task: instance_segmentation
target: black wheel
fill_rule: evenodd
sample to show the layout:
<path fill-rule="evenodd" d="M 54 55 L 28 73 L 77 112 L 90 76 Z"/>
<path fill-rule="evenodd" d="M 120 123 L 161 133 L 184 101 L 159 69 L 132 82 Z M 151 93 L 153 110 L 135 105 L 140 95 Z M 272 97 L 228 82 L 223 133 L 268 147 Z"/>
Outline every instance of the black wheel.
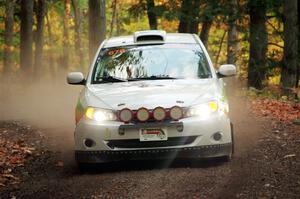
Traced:
<path fill-rule="evenodd" d="M 84 172 L 90 170 L 91 166 L 90 164 L 86 163 L 77 162 L 77 166 L 80 172 Z"/>
<path fill-rule="evenodd" d="M 232 154 L 222 157 L 222 159 L 224 162 L 228 162 L 231 161 L 232 157 Z"/>
<path fill-rule="evenodd" d="M 83 162 L 81 160 L 80 155 L 79 157 L 78 153 L 75 152 L 75 161 L 77 165 L 78 170 L 81 172 L 82 172 L 86 171 L 90 169 L 91 164 Z"/>
<path fill-rule="evenodd" d="M 232 140 L 231 149 L 231 153 L 229 155 L 225 156 L 222 158 L 225 162 L 229 162 L 231 160 L 234 153 L 235 147 L 234 140 L 234 136 L 233 125 L 234 124 L 230 123 L 231 131 L 231 142 Z"/>
<path fill-rule="evenodd" d="M 233 124 L 231 122 L 230 124 L 231 128 L 231 132 L 232 146 L 232 156 L 234 154 L 235 148 L 234 134 Z"/>
<path fill-rule="evenodd" d="M 102 170 L 102 166 L 101 168 L 102 164 L 100 163 L 83 163 L 77 162 L 77 165 L 80 172 L 83 173 L 87 172 L 88 173 L 92 173 L 97 171 L 101 171 Z"/>

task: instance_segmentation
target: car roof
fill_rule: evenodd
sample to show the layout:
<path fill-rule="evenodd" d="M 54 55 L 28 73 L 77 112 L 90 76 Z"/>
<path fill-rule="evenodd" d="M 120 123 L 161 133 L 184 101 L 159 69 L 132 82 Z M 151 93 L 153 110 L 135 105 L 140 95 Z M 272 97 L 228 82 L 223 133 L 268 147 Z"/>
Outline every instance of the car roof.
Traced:
<path fill-rule="evenodd" d="M 110 39 L 105 40 L 103 47 L 105 48 L 112 47 L 124 46 L 135 45 L 155 44 L 162 43 L 189 44 L 195 44 L 198 42 L 197 41 L 194 34 L 182 33 L 166 33 L 165 36 L 165 40 L 163 41 L 150 41 L 138 42 L 134 42 L 134 35 L 123 36 L 108 38 Z"/>

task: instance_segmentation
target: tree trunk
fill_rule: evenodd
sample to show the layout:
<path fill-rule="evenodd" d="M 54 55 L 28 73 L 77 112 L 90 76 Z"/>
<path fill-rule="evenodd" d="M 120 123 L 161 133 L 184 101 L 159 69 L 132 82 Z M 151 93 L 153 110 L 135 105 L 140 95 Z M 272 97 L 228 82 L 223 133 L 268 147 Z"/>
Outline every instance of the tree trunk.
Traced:
<path fill-rule="evenodd" d="M 298 36 L 297 17 L 298 19 L 297 12 L 297 6 L 298 0 L 290 0 L 284 2 L 284 39 L 284 60 L 283 58 L 284 64 L 282 69 L 281 78 L 281 83 L 283 94 L 290 97 L 295 97 L 295 92 L 292 91 L 298 85 L 297 78 L 297 74 L 298 62 L 297 64 L 298 56 Z"/>
<path fill-rule="evenodd" d="M 21 17 L 20 38 L 20 63 L 21 69 L 25 72 L 29 73 L 32 69 L 32 58 L 33 52 L 32 47 L 33 39 L 32 35 L 33 19 L 33 0 L 21 0 Z"/>
<path fill-rule="evenodd" d="M 105 0 L 89 0 L 89 54 L 90 62 L 91 62 L 97 49 L 101 43 L 105 38 L 106 28 L 106 21 L 105 4 Z"/>
<path fill-rule="evenodd" d="M 192 6 L 192 0 L 183 0 L 181 5 L 180 20 L 178 30 L 179 33 L 187 33 L 189 30 L 191 14 Z"/>
<path fill-rule="evenodd" d="M 49 18 L 48 13 L 46 13 L 46 17 L 47 27 L 48 36 L 49 44 L 48 42 L 49 47 L 48 56 L 48 66 L 50 70 L 52 76 L 55 80 L 56 74 L 56 73 L 54 65 L 53 44 L 53 40 L 52 31 Z"/>
<path fill-rule="evenodd" d="M 221 39 L 219 46 L 218 52 L 215 60 L 215 63 L 218 64 L 220 55 L 222 50 L 223 43 L 226 35 L 226 31 L 224 31 L 224 32 Z"/>
<path fill-rule="evenodd" d="M 212 25 L 212 20 L 206 17 L 205 21 L 203 22 L 201 31 L 200 36 L 200 38 L 205 47 L 208 48 L 208 44 L 209 32 Z"/>
<path fill-rule="evenodd" d="M 99 46 L 101 42 L 102 43 L 105 40 L 106 36 L 106 5 L 105 0 L 100 0 L 100 39 L 98 45 L 96 46 L 96 50 Z"/>
<path fill-rule="evenodd" d="M 299 84 L 300 70 L 300 17 L 299 12 L 300 8 L 300 4 L 299 1 L 297 6 L 298 22 L 298 65 L 297 72 L 297 76 L 296 83 L 297 81 L 296 87 L 299 88 Z"/>
<path fill-rule="evenodd" d="M 200 0 L 194 0 L 193 4 L 192 15 L 192 19 L 190 24 L 189 31 L 191 33 L 198 34 L 199 30 L 199 20 L 200 4 Z"/>
<path fill-rule="evenodd" d="M 5 18 L 5 23 L 4 42 L 4 57 L 3 61 L 4 67 L 4 74 L 10 73 L 11 69 L 13 65 L 13 59 L 12 55 L 13 47 L 13 36 L 14 16 L 14 6 L 15 2 L 12 0 L 6 0 L 5 5 L 5 13 L 6 11 Z"/>
<path fill-rule="evenodd" d="M 228 37 L 227 54 L 227 63 L 236 65 L 236 58 L 238 47 L 237 36 L 238 36 L 236 24 L 237 9 L 238 4 L 237 0 L 230 0 L 230 3 L 231 11 L 229 14 L 228 19 L 229 17 L 228 26 L 229 26 L 228 33 Z"/>
<path fill-rule="evenodd" d="M 263 82 L 266 77 L 266 59 L 267 43 L 268 39 L 266 27 L 266 5 L 264 1 L 260 0 L 253 0 L 249 2 L 250 14 L 250 50 L 248 72 L 248 86 L 253 87 L 257 89 L 263 89 Z"/>
<path fill-rule="evenodd" d="M 147 0 L 147 12 L 149 23 L 150 29 L 155 30 L 157 29 L 157 17 L 155 11 L 155 5 L 154 0 Z"/>
<path fill-rule="evenodd" d="M 113 33 L 114 24 L 116 24 L 117 7 L 117 0 L 113 0 L 112 3 L 112 7 L 111 5 L 112 11 L 112 18 L 110 26 L 110 30 L 109 37 L 112 37 Z"/>
<path fill-rule="evenodd" d="M 44 0 L 38 0 L 37 3 L 37 9 L 36 13 L 37 25 L 36 36 L 35 60 L 35 66 L 34 68 L 35 72 L 35 76 L 37 77 L 42 74 L 41 73 L 43 56 L 43 50 L 44 38 L 43 34 L 44 30 L 44 19 L 46 11 L 46 1 Z"/>
<path fill-rule="evenodd" d="M 83 70 L 84 68 L 84 63 L 82 50 L 81 39 L 81 12 L 78 6 L 78 0 L 72 0 L 72 5 L 74 12 L 74 16 L 75 24 L 74 29 L 75 27 L 75 53 L 77 57 L 79 60 L 80 69 Z"/>
<path fill-rule="evenodd" d="M 120 24 L 121 26 L 119 16 L 119 12 L 117 12 L 116 13 L 116 35 L 120 35 L 121 29 Z M 119 11 L 117 10 L 121 10 L 118 4 L 116 6 L 116 10 Z"/>
<path fill-rule="evenodd" d="M 69 35 L 69 27 L 70 11 L 70 0 L 65 0 L 64 3 L 64 10 L 63 27 L 63 56 L 61 61 L 62 65 L 63 68 L 68 69 L 69 65 L 69 50 L 70 46 Z"/>
<path fill-rule="evenodd" d="M 180 20 L 179 26 L 178 28 L 178 32 L 183 33 L 193 33 L 198 34 L 199 17 L 200 1 L 201 0 L 183 0 L 181 5 Z"/>

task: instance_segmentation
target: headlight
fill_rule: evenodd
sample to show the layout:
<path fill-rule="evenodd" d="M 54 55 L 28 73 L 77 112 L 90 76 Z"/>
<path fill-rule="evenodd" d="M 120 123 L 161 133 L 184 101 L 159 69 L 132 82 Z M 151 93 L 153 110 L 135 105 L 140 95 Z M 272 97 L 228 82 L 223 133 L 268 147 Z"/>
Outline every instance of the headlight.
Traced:
<path fill-rule="evenodd" d="M 187 115 L 187 117 L 195 116 L 203 118 L 209 117 L 210 115 L 218 110 L 218 103 L 214 101 L 212 101 L 210 102 L 204 103 L 199 105 L 193 106 L 189 108 L 186 115 Z"/>
<path fill-rule="evenodd" d="M 116 116 L 114 112 L 111 110 L 98 108 L 88 107 L 86 110 L 85 114 L 87 118 L 93 120 L 97 121 L 101 121 L 116 120 Z"/>

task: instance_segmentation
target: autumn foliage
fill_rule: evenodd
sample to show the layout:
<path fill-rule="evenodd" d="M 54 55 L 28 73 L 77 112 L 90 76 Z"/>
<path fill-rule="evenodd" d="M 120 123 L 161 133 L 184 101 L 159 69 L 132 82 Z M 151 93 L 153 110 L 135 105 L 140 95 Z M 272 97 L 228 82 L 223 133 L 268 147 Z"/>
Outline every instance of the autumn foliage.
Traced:
<path fill-rule="evenodd" d="M 282 101 L 276 99 L 264 98 L 257 98 L 251 100 L 251 103 L 253 111 L 263 116 L 267 116 L 280 121 L 287 122 L 300 122 L 300 104 L 292 102 Z"/>
<path fill-rule="evenodd" d="M 8 184 L 13 184 L 18 183 L 20 182 L 20 178 L 11 174 L 13 170 L 17 167 L 22 166 L 26 163 L 25 162 L 31 159 L 33 152 L 36 148 L 24 146 L 21 141 L 20 143 L 7 140 L 3 138 L 0 138 L 0 186 L 4 186 Z"/>

